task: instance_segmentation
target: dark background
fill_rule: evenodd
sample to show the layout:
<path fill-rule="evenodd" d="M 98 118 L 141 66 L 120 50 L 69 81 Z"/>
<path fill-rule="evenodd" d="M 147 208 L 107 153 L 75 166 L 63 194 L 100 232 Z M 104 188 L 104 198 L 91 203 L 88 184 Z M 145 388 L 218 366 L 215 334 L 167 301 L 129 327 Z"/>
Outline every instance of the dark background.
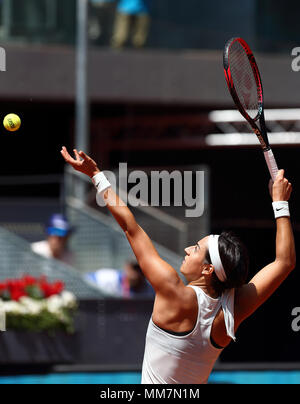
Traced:
<path fill-rule="evenodd" d="M 146 49 L 138 51 L 130 49 L 114 52 L 108 48 L 108 43 L 91 44 L 90 63 L 91 130 L 90 135 L 91 154 L 103 169 L 115 169 L 120 162 L 127 162 L 130 167 L 208 165 L 210 169 L 210 197 L 211 231 L 216 234 L 226 229 L 235 231 L 248 247 L 250 258 L 250 277 L 275 258 L 275 224 L 268 188 L 269 176 L 263 155 L 259 147 L 241 148 L 209 148 L 203 144 L 204 135 L 219 131 L 208 119 L 208 111 L 233 107 L 222 72 L 222 50 L 225 43 L 231 36 L 242 35 L 258 53 L 258 59 L 264 82 L 267 107 L 299 107 L 299 74 L 291 71 L 291 49 L 300 45 L 299 23 L 300 6 L 298 1 L 217 1 L 212 4 L 195 0 L 184 1 L 178 0 L 165 1 L 157 0 L 153 3 L 151 31 Z M 74 0 L 60 2 L 57 27 L 41 30 L 43 18 L 38 18 L 39 24 L 33 26 L 25 22 L 27 2 L 14 1 L 15 12 L 11 39 L 7 43 L 7 72 L 0 73 L 0 118 L 11 112 L 19 114 L 22 120 L 21 130 L 10 134 L 0 127 L 1 157 L 0 177 L 56 174 L 63 175 L 64 162 L 59 152 L 63 144 L 70 149 L 74 148 L 75 107 Z M 299 287 L 299 275 L 297 267 L 271 299 L 239 328 L 236 341 L 222 353 L 221 362 L 300 362 L 299 334 L 292 331 L 292 308 L 300 306 Z M 280 167 L 284 169 L 293 186 L 290 208 L 298 253 L 300 224 L 299 145 L 274 147 L 274 153 Z M 59 198 L 60 186 L 49 185 L 0 186 L 1 198 Z M 150 117 L 153 123 L 150 128 L 142 122 Z M 144 339 L 140 335 L 138 343 L 143 344 Z M 40 16 L 45 11 L 39 9 Z"/>
<path fill-rule="evenodd" d="M 249 279 L 261 268 L 271 262 L 275 256 L 275 225 L 268 187 L 269 176 L 265 164 L 264 158 L 260 148 L 241 148 L 235 149 L 221 148 L 219 149 L 200 149 L 174 150 L 167 153 L 163 150 L 145 150 L 137 152 L 118 150 L 112 152 L 109 160 L 113 167 L 124 161 L 133 166 L 158 165 L 178 165 L 207 164 L 211 170 L 210 178 L 211 228 L 213 233 L 218 233 L 224 230 L 233 230 L 243 241 L 248 248 L 250 259 L 250 270 Z M 14 103 L 14 111 L 22 115 L 23 128 L 16 134 L 1 133 L 2 151 L 2 166 L 1 175 L 14 175 L 62 173 L 64 165 L 59 152 L 61 145 L 72 147 L 73 137 L 71 130 L 74 109 L 73 105 L 58 105 L 54 104 L 38 105 L 27 103 L 16 108 Z M 300 306 L 299 291 L 299 275 L 296 268 L 271 299 L 240 327 L 237 333 L 237 342 L 230 345 L 221 356 L 221 361 L 228 362 L 295 362 L 300 361 L 300 354 L 298 348 L 299 334 L 292 331 L 291 324 L 293 318 L 291 314 L 293 308 Z M 298 149 L 294 147 L 274 148 L 279 166 L 285 168 L 287 177 L 292 183 L 294 189 L 290 203 L 291 216 L 295 231 L 296 247 L 299 239 L 299 213 L 297 207 L 300 202 L 298 179 Z M 48 186 L 1 187 L 2 196 L 59 197 L 59 186 Z M 98 119 L 101 114 L 125 110 L 124 106 L 107 106 L 97 105 L 92 107 L 92 112 Z M 7 112 L 11 110 L 11 105 L 5 105 Z M 169 113 L 173 108 L 167 107 Z"/>

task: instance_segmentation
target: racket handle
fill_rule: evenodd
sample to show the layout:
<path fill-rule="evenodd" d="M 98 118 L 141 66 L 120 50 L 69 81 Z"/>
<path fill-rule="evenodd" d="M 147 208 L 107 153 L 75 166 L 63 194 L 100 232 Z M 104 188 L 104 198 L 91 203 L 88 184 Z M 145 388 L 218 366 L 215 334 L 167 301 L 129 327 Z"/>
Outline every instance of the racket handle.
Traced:
<path fill-rule="evenodd" d="M 264 154 L 265 158 L 270 174 L 273 181 L 274 182 L 278 172 L 278 167 L 275 158 L 271 149 L 270 150 L 264 151 Z"/>

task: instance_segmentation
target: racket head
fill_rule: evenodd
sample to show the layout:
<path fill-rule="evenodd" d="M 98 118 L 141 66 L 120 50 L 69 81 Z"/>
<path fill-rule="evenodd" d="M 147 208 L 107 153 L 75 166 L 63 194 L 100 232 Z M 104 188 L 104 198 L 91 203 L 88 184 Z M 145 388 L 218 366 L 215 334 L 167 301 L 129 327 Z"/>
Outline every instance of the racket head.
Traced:
<path fill-rule="evenodd" d="M 232 97 L 241 114 L 251 123 L 256 122 L 263 114 L 264 105 L 263 96 L 263 90 L 261 78 L 255 58 L 248 44 L 241 38 L 237 37 L 229 40 L 226 44 L 224 49 L 223 62 L 226 81 Z"/>

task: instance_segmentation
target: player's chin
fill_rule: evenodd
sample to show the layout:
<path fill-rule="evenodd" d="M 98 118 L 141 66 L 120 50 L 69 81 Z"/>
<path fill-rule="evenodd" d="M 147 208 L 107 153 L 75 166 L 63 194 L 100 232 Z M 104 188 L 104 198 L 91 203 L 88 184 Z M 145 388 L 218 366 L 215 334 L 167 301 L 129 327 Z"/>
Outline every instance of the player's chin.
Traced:
<path fill-rule="evenodd" d="M 185 261 L 183 261 L 180 268 L 180 271 L 183 275 L 184 273 L 185 265 Z"/>

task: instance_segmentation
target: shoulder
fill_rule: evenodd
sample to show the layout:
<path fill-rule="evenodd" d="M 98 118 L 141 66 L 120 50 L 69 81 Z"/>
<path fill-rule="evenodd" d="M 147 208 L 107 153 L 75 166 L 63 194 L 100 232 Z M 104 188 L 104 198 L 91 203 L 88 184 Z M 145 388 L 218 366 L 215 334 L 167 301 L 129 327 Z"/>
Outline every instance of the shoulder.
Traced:
<path fill-rule="evenodd" d="M 163 327 L 168 328 L 174 331 L 182 331 L 173 328 L 173 324 L 181 324 L 184 320 L 188 322 L 190 319 L 193 324 L 198 312 L 198 304 L 196 292 L 191 287 L 185 286 L 179 286 L 176 292 L 174 290 L 169 296 L 165 295 L 156 294 L 153 312 L 153 321 L 158 325 Z M 189 329 L 190 325 L 187 325 L 187 329 Z"/>
<path fill-rule="evenodd" d="M 155 324 L 162 328 L 176 332 L 189 332 L 196 324 L 198 312 L 198 306 L 197 295 L 193 289 L 193 288 L 186 286 L 178 287 L 178 291 L 172 295 L 169 299 L 164 296 L 156 295 L 152 318 Z"/>
<path fill-rule="evenodd" d="M 194 308 L 195 305 L 198 305 L 198 298 L 197 289 L 187 285 L 183 289 L 182 287 L 180 298 L 182 306 L 185 309 Z"/>
<path fill-rule="evenodd" d="M 178 305 L 181 307 L 189 307 L 197 302 L 197 294 L 195 290 L 191 287 L 182 283 L 178 283 L 177 285 L 171 288 L 170 287 L 169 293 L 160 294 L 159 290 L 156 294 L 157 298 L 162 299 L 169 301 L 170 304 L 174 305 Z"/>

